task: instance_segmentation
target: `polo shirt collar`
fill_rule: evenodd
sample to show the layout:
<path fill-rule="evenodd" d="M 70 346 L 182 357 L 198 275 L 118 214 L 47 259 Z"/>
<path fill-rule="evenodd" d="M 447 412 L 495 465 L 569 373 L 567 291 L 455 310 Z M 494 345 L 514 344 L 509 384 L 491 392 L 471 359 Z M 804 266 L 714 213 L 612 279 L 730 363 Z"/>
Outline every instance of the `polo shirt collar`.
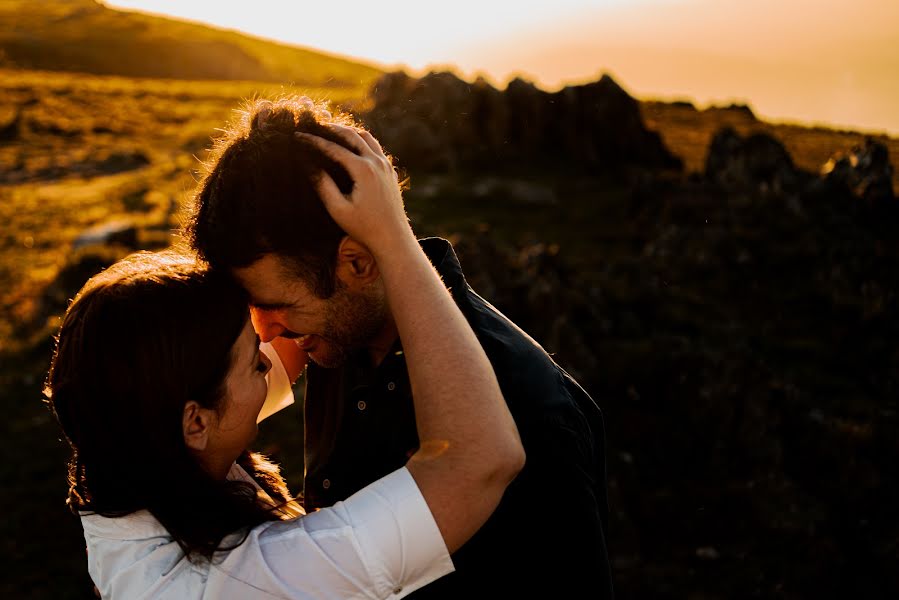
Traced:
<path fill-rule="evenodd" d="M 457 256 L 451 244 L 448 240 L 438 237 L 420 238 L 419 243 L 426 255 L 442 277 L 445 285 L 451 289 L 460 288 L 465 285 L 465 279 Z"/>

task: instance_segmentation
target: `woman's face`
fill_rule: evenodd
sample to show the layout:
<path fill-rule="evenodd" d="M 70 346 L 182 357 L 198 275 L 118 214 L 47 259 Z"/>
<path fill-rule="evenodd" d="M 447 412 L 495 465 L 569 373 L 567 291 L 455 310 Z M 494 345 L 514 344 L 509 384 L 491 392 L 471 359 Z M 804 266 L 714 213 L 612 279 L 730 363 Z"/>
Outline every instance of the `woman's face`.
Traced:
<path fill-rule="evenodd" d="M 248 318 L 231 351 L 231 365 L 225 380 L 225 395 L 221 403 L 211 439 L 216 453 L 232 463 L 249 445 L 257 435 L 257 417 L 264 403 L 267 392 L 267 384 L 265 376 L 271 367 L 271 362 L 267 356 L 259 350 L 259 340 Z"/>

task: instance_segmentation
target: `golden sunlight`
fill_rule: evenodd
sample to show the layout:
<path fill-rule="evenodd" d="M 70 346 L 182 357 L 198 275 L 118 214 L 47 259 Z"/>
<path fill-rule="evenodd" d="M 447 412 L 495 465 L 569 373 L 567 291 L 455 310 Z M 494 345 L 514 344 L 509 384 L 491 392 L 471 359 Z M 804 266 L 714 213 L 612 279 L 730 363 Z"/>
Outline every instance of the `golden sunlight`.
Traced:
<path fill-rule="evenodd" d="M 257 0 L 250 5 L 199 0 L 110 0 L 109 6 L 166 14 L 248 32 L 253 35 L 422 72 L 431 66 L 452 67 L 465 77 L 484 75 L 500 86 L 518 73 L 549 87 L 595 78 L 600 72 L 611 72 L 628 90 L 641 97 L 686 98 L 700 103 L 744 101 L 764 117 L 899 132 L 899 112 L 894 107 L 899 93 L 899 4 L 893 0 L 859 0 L 850 6 L 841 0 L 760 0 L 754 3 L 706 0 L 562 0 L 551 4 L 529 0 L 511 5 L 463 0 L 447 5 L 404 0 L 342 3 L 339 11 L 329 4 Z"/>

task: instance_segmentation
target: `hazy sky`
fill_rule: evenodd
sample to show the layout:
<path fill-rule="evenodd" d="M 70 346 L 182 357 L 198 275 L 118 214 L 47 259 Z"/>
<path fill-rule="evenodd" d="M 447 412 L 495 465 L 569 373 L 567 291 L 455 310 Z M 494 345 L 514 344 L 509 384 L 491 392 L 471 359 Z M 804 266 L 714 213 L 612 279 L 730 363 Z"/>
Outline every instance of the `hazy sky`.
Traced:
<path fill-rule="evenodd" d="M 758 113 L 769 118 L 812 123 L 818 122 L 899 134 L 899 0 L 591 0 L 519 1 L 459 0 L 448 3 L 396 0 L 332 3 L 267 0 L 232 2 L 202 0 L 107 0 L 109 6 L 145 10 L 237 29 L 259 36 L 361 58 L 384 65 L 422 70 L 432 66 L 450 66 L 467 78 L 483 73 L 500 86 L 519 73 L 550 89 L 571 82 L 595 79 L 601 72 L 610 72 L 625 88 L 638 97 L 687 98 L 701 104 L 736 101 L 749 102 Z"/>

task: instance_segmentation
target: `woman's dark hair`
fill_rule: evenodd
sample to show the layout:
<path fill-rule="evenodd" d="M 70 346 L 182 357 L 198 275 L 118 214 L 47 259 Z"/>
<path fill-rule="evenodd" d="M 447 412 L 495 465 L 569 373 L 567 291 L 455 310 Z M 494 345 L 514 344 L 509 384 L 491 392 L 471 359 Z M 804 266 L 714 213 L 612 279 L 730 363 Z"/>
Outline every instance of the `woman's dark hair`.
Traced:
<path fill-rule="evenodd" d="M 248 319 L 247 296 L 227 275 L 204 268 L 191 256 L 170 252 L 133 254 L 88 281 L 69 306 L 62 323 L 50 369 L 45 394 L 71 446 L 68 502 L 72 510 L 117 518 L 145 508 L 161 522 L 190 558 L 211 558 L 225 536 L 279 517 L 257 503 L 255 490 L 247 483 L 214 480 L 200 465 L 183 440 L 182 417 L 185 404 L 193 399 L 206 408 L 218 410 L 226 400 L 224 382 L 231 364 L 233 346 Z M 246 453 L 238 460 L 276 501 L 288 502 L 290 496 L 276 468 L 260 456 Z"/>
<path fill-rule="evenodd" d="M 248 266 L 267 253 L 275 253 L 291 261 L 296 271 L 318 297 L 329 298 L 335 290 L 334 273 L 337 249 L 345 233 L 328 214 L 316 190 L 316 183 L 322 172 L 328 173 L 343 193 L 350 193 L 354 183 L 343 166 L 328 157 L 308 141 L 296 137 L 295 132 L 304 132 L 325 138 L 350 149 L 344 141 L 323 123 L 337 123 L 359 128 L 348 115 L 326 113 L 323 107 L 297 97 L 287 97 L 276 101 L 258 100 L 252 101 L 216 142 L 205 165 L 205 171 L 193 199 L 192 213 L 186 228 L 190 243 L 203 259 L 215 267 L 224 270 Z"/>

